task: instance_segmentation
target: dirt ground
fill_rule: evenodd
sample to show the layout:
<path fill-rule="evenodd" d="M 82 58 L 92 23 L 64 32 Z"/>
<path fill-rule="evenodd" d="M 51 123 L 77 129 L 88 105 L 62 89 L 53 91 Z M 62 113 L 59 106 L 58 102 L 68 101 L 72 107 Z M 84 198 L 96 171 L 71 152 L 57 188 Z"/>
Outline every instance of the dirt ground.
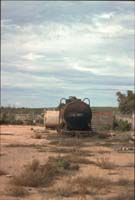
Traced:
<path fill-rule="evenodd" d="M 79 138 L 73 137 L 58 136 L 54 131 L 44 131 L 44 127 L 31 126 L 9 125 L 3 125 L 1 128 L 1 141 L 0 164 L 0 200 L 42 200 L 80 200 L 82 199 L 87 200 L 134 200 L 134 161 L 133 142 L 130 138 L 131 132 L 121 133 L 117 133 L 112 137 L 103 139 L 97 136 L 89 137 L 90 138 L 84 137 Z M 45 164 L 48 160 L 50 156 L 54 157 L 61 156 L 71 156 L 76 160 L 77 157 L 79 159 L 75 162 L 79 166 L 78 170 L 68 175 L 60 176 L 58 178 L 54 177 L 52 184 L 45 187 L 41 186 L 35 187 L 24 187 L 30 194 L 22 196 L 17 194 L 10 194 L 8 189 L 12 186 L 13 182 L 11 181 L 13 178 L 21 173 L 25 165 L 32 162 L 33 159 L 39 160 L 41 164 Z M 96 183 L 90 183 L 86 181 L 81 181 L 77 183 L 71 181 L 77 177 L 81 177 L 85 179 L 93 177 Z M 70 192 L 75 186 L 77 187 L 76 192 Z M 104 180 L 109 180 L 108 184 Z M 99 182 L 98 178 L 102 180 Z"/>

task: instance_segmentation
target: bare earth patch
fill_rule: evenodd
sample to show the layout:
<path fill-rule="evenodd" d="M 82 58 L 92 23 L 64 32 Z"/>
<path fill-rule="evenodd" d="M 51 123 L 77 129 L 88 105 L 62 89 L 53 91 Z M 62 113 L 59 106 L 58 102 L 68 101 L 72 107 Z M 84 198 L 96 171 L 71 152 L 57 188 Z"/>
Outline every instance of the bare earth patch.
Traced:
<path fill-rule="evenodd" d="M 44 127 L 25 126 L 15 125 L 6 125 L 1 127 L 0 177 L 1 186 L 0 189 L 0 200 L 20 200 L 24 199 L 31 200 L 81 200 L 79 199 L 88 200 L 134 200 L 134 156 L 133 152 L 119 152 L 118 149 L 123 146 L 132 147 L 133 145 L 129 139 L 130 132 L 122 133 L 116 133 L 113 138 L 101 139 L 98 137 L 80 138 L 72 137 L 58 136 L 55 131 L 44 131 Z M 37 132 L 34 131 L 36 128 Z"/>

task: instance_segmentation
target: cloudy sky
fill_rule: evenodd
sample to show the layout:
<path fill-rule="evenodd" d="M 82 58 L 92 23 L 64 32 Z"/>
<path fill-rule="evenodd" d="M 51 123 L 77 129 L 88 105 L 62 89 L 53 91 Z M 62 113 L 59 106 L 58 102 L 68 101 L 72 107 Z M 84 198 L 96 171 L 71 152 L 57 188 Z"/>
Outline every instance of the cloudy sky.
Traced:
<path fill-rule="evenodd" d="M 115 1 L 110 2 L 68 1 L 8 1 L 2 2 L 1 41 L 1 48 L 2 52 L 1 61 L 2 68 L 1 69 L 2 84 L 1 88 L 2 96 L 2 105 L 11 105 L 33 107 L 57 106 L 61 97 L 76 96 L 82 98 L 87 97 L 91 99 L 91 106 L 116 106 L 117 102 L 116 93 L 118 90 L 124 92 L 127 90 L 133 90 L 134 72 L 134 7 L 133 2 L 125 2 Z"/>

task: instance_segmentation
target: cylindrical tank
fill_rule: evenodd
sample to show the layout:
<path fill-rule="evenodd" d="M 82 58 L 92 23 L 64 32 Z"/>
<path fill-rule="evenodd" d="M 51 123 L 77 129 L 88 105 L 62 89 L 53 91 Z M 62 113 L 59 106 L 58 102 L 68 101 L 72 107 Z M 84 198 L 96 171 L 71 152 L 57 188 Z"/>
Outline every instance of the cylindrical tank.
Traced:
<path fill-rule="evenodd" d="M 62 112 L 60 112 L 60 118 L 63 118 L 64 121 L 68 130 L 89 130 L 91 129 L 91 125 L 92 113 L 89 105 L 82 101 L 78 99 L 76 99 L 68 103 L 63 107 Z"/>
<path fill-rule="evenodd" d="M 53 110 L 47 110 L 44 115 L 44 124 L 46 128 L 50 128 L 55 129 L 58 127 L 59 123 L 59 111 Z"/>

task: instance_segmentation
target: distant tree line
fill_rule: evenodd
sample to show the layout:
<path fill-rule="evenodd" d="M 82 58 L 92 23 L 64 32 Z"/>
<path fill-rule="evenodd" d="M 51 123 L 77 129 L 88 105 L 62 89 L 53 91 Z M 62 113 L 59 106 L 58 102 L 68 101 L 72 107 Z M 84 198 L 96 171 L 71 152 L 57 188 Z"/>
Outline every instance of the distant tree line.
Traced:
<path fill-rule="evenodd" d="M 0 109 L 1 110 L 0 114 L 1 112 L 0 119 L 0 124 L 14 124 L 19 125 L 23 124 L 32 125 L 39 124 L 43 124 L 43 115 L 42 117 L 43 109 L 41 108 L 19 108 L 11 107 L 7 106 L 9 107 L 3 107 L 3 105 Z M 24 120 L 23 118 L 17 119 L 16 117 L 17 113 L 19 115 L 29 115 L 29 117 Z"/>

